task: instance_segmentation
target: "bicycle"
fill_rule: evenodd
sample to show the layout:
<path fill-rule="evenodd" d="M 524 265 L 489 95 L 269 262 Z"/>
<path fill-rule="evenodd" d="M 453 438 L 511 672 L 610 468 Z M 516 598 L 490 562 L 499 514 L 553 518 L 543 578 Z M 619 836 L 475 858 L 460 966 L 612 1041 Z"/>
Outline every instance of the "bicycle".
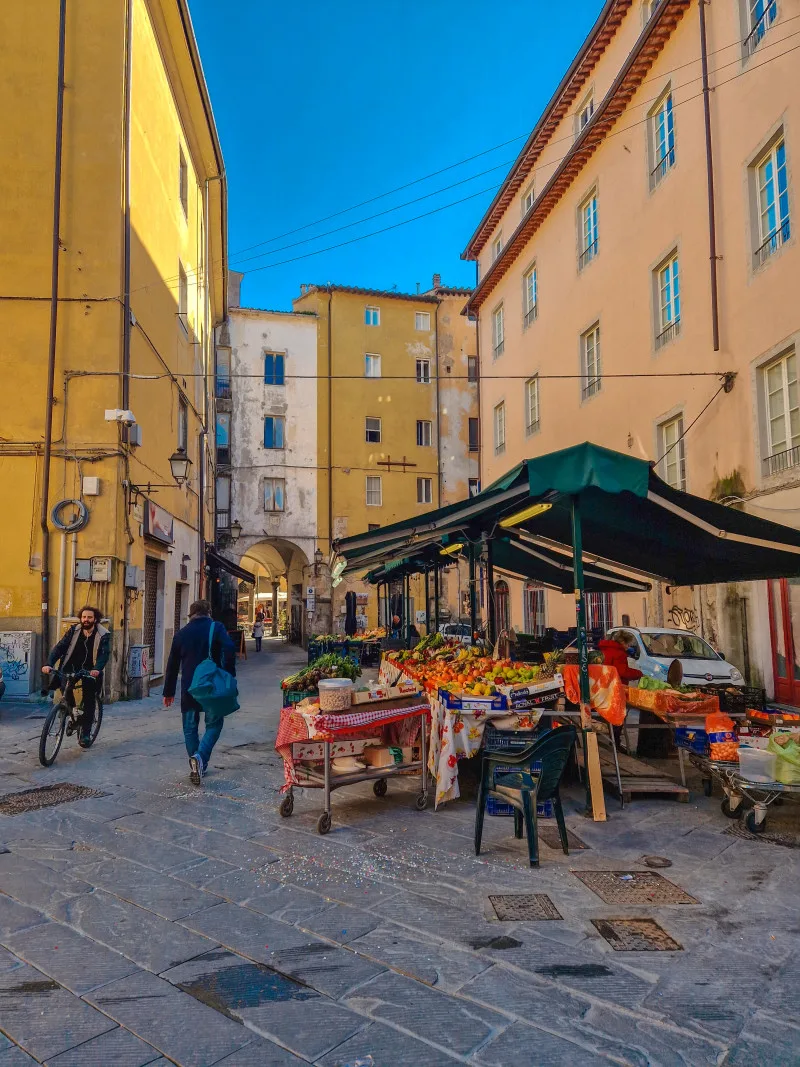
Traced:
<path fill-rule="evenodd" d="M 82 697 L 80 705 L 76 706 L 75 689 L 80 686 L 83 679 L 92 677 L 89 671 L 82 670 L 70 673 L 54 669 L 48 677 L 58 682 L 54 688 L 61 690 L 61 696 L 50 711 L 43 726 L 39 744 L 39 762 L 47 768 L 54 763 L 60 750 L 65 733 L 68 736 L 77 731 L 82 709 Z M 85 747 L 91 747 L 96 739 L 102 722 L 103 706 L 99 691 L 96 697 L 95 717 Z"/>

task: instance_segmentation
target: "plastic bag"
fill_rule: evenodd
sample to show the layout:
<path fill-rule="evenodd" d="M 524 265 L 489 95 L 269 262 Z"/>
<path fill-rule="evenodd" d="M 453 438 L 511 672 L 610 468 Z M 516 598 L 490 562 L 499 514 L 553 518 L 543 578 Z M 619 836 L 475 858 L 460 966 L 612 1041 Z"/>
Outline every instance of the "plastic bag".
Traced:
<path fill-rule="evenodd" d="M 778 736 L 772 734 L 767 747 L 768 751 L 776 755 L 776 781 L 788 785 L 795 785 L 800 784 L 800 746 L 792 735 Z"/>

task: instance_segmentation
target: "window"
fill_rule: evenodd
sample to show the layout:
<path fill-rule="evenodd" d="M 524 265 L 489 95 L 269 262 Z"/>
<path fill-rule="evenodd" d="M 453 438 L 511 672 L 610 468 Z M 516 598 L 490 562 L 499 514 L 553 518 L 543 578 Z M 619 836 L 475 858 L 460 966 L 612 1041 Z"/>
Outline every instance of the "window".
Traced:
<path fill-rule="evenodd" d="M 477 495 L 480 491 L 480 482 L 478 478 L 468 478 L 468 493 L 469 497 L 473 497 Z"/>
<path fill-rule="evenodd" d="M 642 5 L 642 13 L 643 21 L 645 24 L 649 21 L 658 5 L 661 0 L 646 0 Z"/>
<path fill-rule="evenodd" d="M 542 585 L 531 583 L 526 583 L 523 590 L 524 606 L 523 616 L 524 622 L 524 632 L 532 635 L 543 636 L 546 628 L 546 599 L 545 590 Z"/>
<path fill-rule="evenodd" d="M 428 477 L 417 477 L 417 504 L 432 504 L 432 479 Z"/>
<path fill-rule="evenodd" d="M 747 6 L 749 31 L 743 45 L 745 56 L 753 53 L 777 16 L 777 0 L 745 0 Z"/>
<path fill-rule="evenodd" d="M 600 391 L 601 385 L 601 361 L 600 338 L 600 328 L 598 323 L 581 336 L 581 344 L 583 385 L 582 392 L 583 398 L 587 399 Z"/>
<path fill-rule="evenodd" d="M 365 309 L 365 325 L 370 326 L 380 326 L 380 308 L 373 306 L 367 306 Z"/>
<path fill-rule="evenodd" d="M 430 384 L 431 379 L 430 370 L 430 360 L 426 358 L 416 359 L 416 382 L 422 384 Z"/>
<path fill-rule="evenodd" d="M 430 447 L 432 442 L 432 422 L 424 420 L 418 420 L 416 424 L 416 439 L 418 447 Z"/>
<path fill-rule="evenodd" d="M 506 437 L 505 404 L 506 403 L 502 402 L 494 407 L 493 414 L 494 438 L 494 448 L 495 454 L 500 454 L 505 451 Z"/>
<path fill-rule="evenodd" d="M 656 272 L 657 302 L 658 310 L 657 331 L 655 341 L 656 349 L 661 347 L 680 333 L 681 314 L 680 309 L 680 281 L 678 256 L 674 253 Z"/>
<path fill-rule="evenodd" d="M 521 204 L 523 217 L 529 212 L 533 205 L 535 198 L 534 182 L 531 182 L 523 195 Z"/>
<path fill-rule="evenodd" d="M 525 274 L 523 278 L 523 284 L 524 327 L 527 328 L 536 318 L 538 313 L 537 308 L 537 291 L 538 283 L 536 266 L 534 264 Z"/>
<path fill-rule="evenodd" d="M 230 348 L 216 347 L 216 369 L 215 396 L 220 399 L 231 399 L 231 352 Z"/>
<path fill-rule="evenodd" d="M 186 159 L 183 150 L 179 146 L 179 197 L 184 215 L 188 217 L 188 168 Z"/>
<path fill-rule="evenodd" d="M 376 531 L 380 528 L 380 524 L 376 523 L 368 523 L 368 532 L 372 532 Z"/>
<path fill-rule="evenodd" d="M 283 512 L 285 508 L 285 480 L 277 478 L 266 478 L 264 484 L 264 509 L 268 512 Z"/>
<path fill-rule="evenodd" d="M 478 381 L 478 360 L 477 356 L 467 356 L 468 382 L 474 383 Z"/>
<path fill-rule="evenodd" d="M 659 425 L 659 442 L 661 474 L 664 480 L 671 486 L 682 491 L 686 489 L 685 456 L 683 433 L 683 418 L 681 414 Z"/>
<path fill-rule="evenodd" d="M 380 476 L 367 476 L 366 481 L 366 502 L 367 506 L 382 506 L 382 480 Z"/>
<path fill-rule="evenodd" d="M 503 246 L 502 231 L 501 231 L 492 243 L 491 249 L 492 261 L 493 262 L 498 258 L 502 250 Z"/>
<path fill-rule="evenodd" d="M 756 265 L 760 265 L 783 245 L 790 237 L 790 223 L 785 143 L 782 137 L 761 159 L 756 166 L 760 245 L 755 254 Z"/>
<path fill-rule="evenodd" d="M 594 191 L 583 203 L 580 208 L 580 249 L 579 268 L 581 269 L 594 259 L 598 251 L 598 228 L 597 195 Z"/>
<path fill-rule="evenodd" d="M 800 402 L 795 351 L 791 351 L 769 365 L 762 372 L 764 387 L 768 452 L 765 463 L 765 474 L 775 474 L 800 463 Z"/>
<path fill-rule="evenodd" d="M 366 417 L 365 422 L 365 439 L 367 443 L 381 443 L 381 419 L 373 417 Z"/>
<path fill-rule="evenodd" d="M 374 354 L 365 354 L 365 377 L 374 378 L 381 378 L 381 356 Z"/>
<path fill-rule="evenodd" d="M 231 480 L 230 476 L 225 475 L 217 477 L 216 482 L 216 525 L 218 529 L 226 529 L 230 527 L 231 523 L 231 515 L 230 511 L 231 497 Z"/>
<path fill-rule="evenodd" d="M 216 447 L 217 463 L 223 465 L 227 465 L 231 463 L 230 452 L 230 414 L 226 413 L 218 412 L 216 416 Z"/>
<path fill-rule="evenodd" d="M 415 329 L 419 331 L 430 331 L 431 317 L 429 312 L 415 312 Z"/>
<path fill-rule="evenodd" d="M 502 304 L 493 312 L 492 319 L 492 335 L 493 353 L 495 359 L 503 354 L 504 348 L 504 308 Z"/>
<path fill-rule="evenodd" d="M 579 135 L 586 127 L 589 123 L 594 113 L 594 103 L 593 94 L 589 94 L 584 100 L 578 109 L 576 117 L 576 134 Z"/>
<path fill-rule="evenodd" d="M 264 447 L 270 449 L 283 449 L 285 446 L 285 419 L 281 416 L 266 416 L 264 422 Z"/>
<path fill-rule="evenodd" d="M 480 452 L 480 423 L 478 418 L 469 418 L 468 427 L 468 450 L 471 452 Z"/>
<path fill-rule="evenodd" d="M 586 619 L 587 629 L 601 631 L 603 635 L 613 624 L 613 596 L 609 593 L 585 593 Z"/>
<path fill-rule="evenodd" d="M 187 275 L 182 263 L 179 262 L 178 289 L 178 318 L 184 331 L 188 336 L 188 282 Z"/>
<path fill-rule="evenodd" d="M 526 382 L 525 389 L 525 413 L 526 435 L 531 435 L 539 430 L 539 381 L 538 376 L 530 379 Z"/>
<path fill-rule="evenodd" d="M 188 406 L 186 401 L 181 395 L 178 402 L 177 447 L 188 451 Z"/>
<path fill-rule="evenodd" d="M 650 112 L 648 118 L 650 137 L 650 188 L 654 189 L 675 164 L 675 138 L 673 104 L 673 98 L 671 90 L 665 93 Z"/>
<path fill-rule="evenodd" d="M 285 358 L 284 354 L 267 352 L 265 355 L 265 384 L 279 386 L 285 385 Z"/>

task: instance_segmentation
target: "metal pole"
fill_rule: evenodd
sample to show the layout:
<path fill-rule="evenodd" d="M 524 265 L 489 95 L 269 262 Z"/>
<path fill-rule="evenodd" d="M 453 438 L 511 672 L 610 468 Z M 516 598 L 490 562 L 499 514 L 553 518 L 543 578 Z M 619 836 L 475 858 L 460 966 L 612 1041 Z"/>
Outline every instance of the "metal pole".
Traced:
<path fill-rule="evenodd" d="M 429 572 L 426 568 L 424 575 L 425 599 L 425 616 L 426 634 L 430 634 L 430 600 L 429 577 Z"/>
<path fill-rule="evenodd" d="M 709 227 L 709 249 L 711 296 L 712 340 L 714 352 L 720 350 L 716 234 L 714 177 L 710 106 L 710 88 L 708 74 L 708 59 L 705 14 L 705 7 L 708 0 L 700 0 L 699 11 L 701 64 L 706 160 L 707 192 Z"/>
<path fill-rule="evenodd" d="M 578 651 L 581 730 L 583 738 L 584 766 L 587 811 L 592 811 L 591 790 L 589 779 L 588 754 L 586 739 L 591 723 L 590 693 L 588 669 L 588 649 L 586 627 L 586 612 L 582 550 L 582 528 L 579 498 L 573 495 L 571 506 L 573 557 L 577 633 L 576 640 Z"/>
<path fill-rule="evenodd" d="M 488 607 L 488 639 L 490 644 L 494 645 L 497 639 L 497 627 L 495 597 L 493 562 L 492 543 L 489 539 L 486 543 L 486 572 Z"/>
<path fill-rule="evenodd" d="M 434 569 L 434 620 L 435 630 L 438 634 L 440 625 L 440 578 L 439 567 L 437 563 Z"/>
<path fill-rule="evenodd" d="M 476 569 L 475 550 L 474 546 L 470 541 L 468 558 L 469 562 L 469 595 L 471 643 L 475 641 L 475 635 L 477 628 L 477 601 L 476 578 Z"/>

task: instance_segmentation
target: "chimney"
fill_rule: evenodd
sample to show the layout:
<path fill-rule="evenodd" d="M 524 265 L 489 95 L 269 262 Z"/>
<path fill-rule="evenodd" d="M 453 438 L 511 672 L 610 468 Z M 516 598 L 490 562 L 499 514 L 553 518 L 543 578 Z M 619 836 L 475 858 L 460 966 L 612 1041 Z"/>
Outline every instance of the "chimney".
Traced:
<path fill-rule="evenodd" d="M 441 287 L 441 274 L 433 274 L 433 288 L 434 290 Z"/>
<path fill-rule="evenodd" d="M 245 273 L 232 270 L 228 270 L 228 302 L 230 307 L 241 307 L 241 284 Z"/>

